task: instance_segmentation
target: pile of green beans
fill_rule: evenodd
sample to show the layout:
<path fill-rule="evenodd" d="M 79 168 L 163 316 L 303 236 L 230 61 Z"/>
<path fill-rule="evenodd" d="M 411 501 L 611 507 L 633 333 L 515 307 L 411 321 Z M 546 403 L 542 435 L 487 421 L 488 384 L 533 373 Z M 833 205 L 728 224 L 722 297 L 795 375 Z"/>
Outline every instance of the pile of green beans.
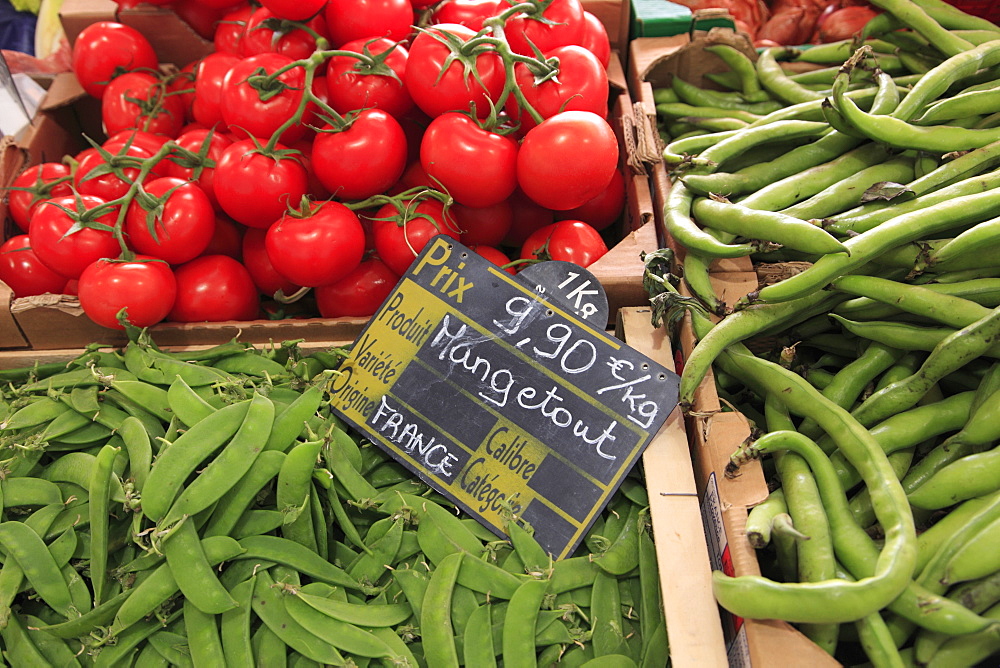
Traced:
<path fill-rule="evenodd" d="M 716 131 L 672 118 L 671 96 L 690 106 L 695 95 L 685 81 L 659 91 L 666 163 L 673 177 L 663 216 L 674 248 L 646 256 L 646 283 L 657 319 L 690 323 L 696 342 L 685 354 L 679 399 L 686 410 L 697 410 L 696 391 L 711 372 L 721 399 L 752 422 L 753 434 L 732 457 L 732 472 L 751 459 L 761 459 L 773 494 L 748 514 L 747 537 L 758 550 L 763 577 L 714 575 L 715 595 L 723 607 L 742 617 L 786 619 L 846 666 L 993 666 L 1000 657 L 1000 559 L 997 555 L 1000 506 L 1000 240 L 1000 105 L 1000 28 L 936 0 L 877 0 L 884 12 L 869 23 L 859 40 L 807 49 L 765 49 L 756 60 L 715 46 L 731 68 L 714 80 L 729 92 L 713 91 L 702 99 L 739 100 L 740 124 Z M 715 260 L 746 256 L 758 267 L 795 263 L 798 270 L 727 301 L 716 293 L 711 272 Z M 809 61 L 821 68 L 794 75 L 781 63 Z M 782 101 L 777 111 L 749 112 L 745 105 Z"/>
<path fill-rule="evenodd" d="M 303 353 L 295 341 L 259 348 L 235 341 L 196 352 L 163 352 L 143 334 L 121 349 L 90 349 L 68 362 L 0 371 L 0 558 L 0 666 L 297 666 L 665 666 L 670 658 L 642 467 L 631 473 L 572 557 L 554 563 L 526 526 L 510 515 L 507 539 L 496 537 L 331 413 L 328 389 L 345 349 Z"/>

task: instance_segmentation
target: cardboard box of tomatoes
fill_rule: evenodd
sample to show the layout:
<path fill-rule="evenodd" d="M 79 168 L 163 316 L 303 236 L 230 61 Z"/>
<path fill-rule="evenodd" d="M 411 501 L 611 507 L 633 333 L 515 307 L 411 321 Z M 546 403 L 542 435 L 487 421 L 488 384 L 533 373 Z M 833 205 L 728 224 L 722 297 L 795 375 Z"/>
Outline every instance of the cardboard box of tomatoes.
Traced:
<path fill-rule="evenodd" d="M 624 178 L 627 202 L 615 226 L 609 252 L 588 268 L 600 280 L 608 296 L 612 321 L 619 307 L 647 303 L 641 282 L 642 272 L 641 253 L 660 247 L 654 220 L 653 199 L 642 161 L 635 158 L 635 123 L 621 58 L 623 51 L 615 49 L 607 67 L 611 92 L 608 119 L 619 139 L 619 169 Z M 100 102 L 87 95 L 71 72 L 57 75 L 30 132 L 20 143 L 5 142 L 0 169 L 0 186 L 7 186 L 28 166 L 76 154 L 88 146 L 84 137 L 103 137 Z M 0 281 L 0 350 L 45 350 L 76 349 L 95 342 L 117 345 L 126 341 L 122 332 L 97 325 L 84 315 L 75 296 L 53 293 L 17 299 L 10 288 Z M 255 344 L 297 339 L 312 341 L 350 341 L 365 325 L 367 318 L 321 318 L 296 304 L 268 306 L 266 319 L 179 323 L 164 321 L 152 327 L 156 341 L 165 346 L 210 345 L 237 337 Z M 176 14 L 165 7 L 141 4 L 126 10 L 107 0 L 65 0 L 61 15 L 67 35 L 71 41 L 88 25 L 99 20 L 114 19 L 140 26 L 148 33 L 162 67 L 210 53 L 213 45 Z M 586 8 L 604 21 L 613 47 L 626 46 L 628 7 L 619 2 L 585 2 Z M 0 204 L 0 216 L 4 221 L 4 240 L 18 232 L 7 214 L 6 200 Z"/>

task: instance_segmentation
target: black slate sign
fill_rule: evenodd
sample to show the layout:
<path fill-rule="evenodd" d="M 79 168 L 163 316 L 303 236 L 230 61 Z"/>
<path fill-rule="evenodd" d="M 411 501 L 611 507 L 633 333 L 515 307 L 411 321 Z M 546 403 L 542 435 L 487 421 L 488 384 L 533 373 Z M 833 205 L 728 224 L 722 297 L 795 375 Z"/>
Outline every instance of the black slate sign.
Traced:
<path fill-rule="evenodd" d="M 569 556 L 677 403 L 679 377 L 602 330 L 607 320 L 607 301 L 598 281 L 587 271 L 571 263 L 544 262 L 514 277 L 449 237 L 439 236 L 430 242 L 358 338 L 333 383 L 333 408 L 348 422 L 502 538 L 506 508 L 530 522 L 540 543 L 557 559 Z"/>

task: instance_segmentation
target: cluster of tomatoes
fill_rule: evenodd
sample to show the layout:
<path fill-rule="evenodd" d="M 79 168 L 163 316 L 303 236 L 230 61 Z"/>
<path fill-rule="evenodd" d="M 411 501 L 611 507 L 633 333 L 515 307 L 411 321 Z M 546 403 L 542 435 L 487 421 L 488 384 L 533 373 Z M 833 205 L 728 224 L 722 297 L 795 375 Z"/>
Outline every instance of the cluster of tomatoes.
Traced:
<path fill-rule="evenodd" d="M 73 69 L 86 93 L 101 100 L 105 140 L 64 161 L 38 164 L 20 174 L 9 193 L 10 215 L 23 232 L 0 246 L 0 277 L 19 297 L 47 292 L 77 294 L 85 314 L 103 327 L 148 326 L 164 320 L 190 322 L 257 319 L 263 295 L 287 302 L 309 292 L 321 317 L 371 316 L 431 237 L 447 233 L 513 273 L 518 260 L 562 259 L 586 266 L 608 251 L 601 233 L 621 215 L 625 197 L 616 137 L 607 120 L 609 39 L 602 24 L 576 0 L 446 0 L 433 4 L 420 0 L 269 0 L 258 3 L 201 0 L 202 11 L 215 11 L 210 26 L 215 51 L 197 61 L 163 68 L 145 36 L 118 22 L 99 22 L 85 28 L 73 45 Z"/>

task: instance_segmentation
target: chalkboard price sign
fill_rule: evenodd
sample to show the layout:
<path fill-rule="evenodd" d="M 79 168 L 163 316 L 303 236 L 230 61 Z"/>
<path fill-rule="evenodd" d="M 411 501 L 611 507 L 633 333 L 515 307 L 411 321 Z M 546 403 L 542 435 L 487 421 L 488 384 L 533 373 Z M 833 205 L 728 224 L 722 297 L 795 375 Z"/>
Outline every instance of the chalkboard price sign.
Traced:
<path fill-rule="evenodd" d="M 534 280 L 510 275 L 447 236 L 432 239 L 359 336 L 333 385 L 332 405 L 341 417 L 502 538 L 506 513 L 512 511 L 534 526 L 536 538 L 555 559 L 569 556 L 676 404 L 679 377 L 603 331 L 607 313 L 606 298 L 589 272 L 567 262 L 533 273 Z"/>

